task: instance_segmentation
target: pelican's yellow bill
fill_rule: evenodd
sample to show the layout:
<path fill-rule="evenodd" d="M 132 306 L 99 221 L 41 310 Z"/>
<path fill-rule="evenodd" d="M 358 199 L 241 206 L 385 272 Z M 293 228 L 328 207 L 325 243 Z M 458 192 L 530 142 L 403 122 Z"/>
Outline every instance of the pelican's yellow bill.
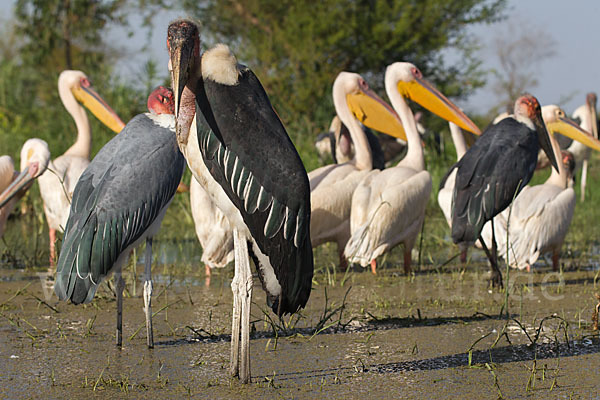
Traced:
<path fill-rule="evenodd" d="M 364 125 L 372 129 L 403 140 L 407 140 L 405 131 L 399 118 L 395 112 L 382 100 L 376 99 L 369 95 L 363 92 L 359 92 L 354 94 L 347 94 L 346 100 L 349 107 L 354 116 Z"/>
<path fill-rule="evenodd" d="M 573 121 L 567 118 L 559 118 L 558 121 L 546 124 L 548 130 L 554 133 L 559 133 L 583 144 L 595 150 L 600 151 L 600 142 L 594 138 Z"/>
<path fill-rule="evenodd" d="M 408 82 L 399 81 L 397 85 L 399 93 L 404 97 L 412 100 L 449 122 L 453 122 L 461 128 L 477 135 L 482 134 L 479 129 L 461 110 L 428 82 L 424 79 L 419 79 Z"/>
<path fill-rule="evenodd" d="M 110 129 L 117 133 L 121 131 L 125 125 L 119 117 L 95 91 L 90 87 L 85 88 L 79 87 L 74 87 L 72 91 L 77 100 L 81 102 L 86 108 L 92 112 L 95 116 L 99 120 Z"/>

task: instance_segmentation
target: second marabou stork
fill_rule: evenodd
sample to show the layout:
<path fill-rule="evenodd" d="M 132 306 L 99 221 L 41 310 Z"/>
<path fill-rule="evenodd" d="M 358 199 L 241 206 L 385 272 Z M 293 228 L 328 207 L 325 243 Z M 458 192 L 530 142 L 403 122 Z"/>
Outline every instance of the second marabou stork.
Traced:
<path fill-rule="evenodd" d="M 531 179 L 537 163 L 538 152 L 541 147 L 547 155 L 553 167 L 558 170 L 556 158 L 553 153 L 548 133 L 541 114 L 541 108 L 537 99 L 529 93 L 515 100 L 514 115 L 488 127 L 477 141 L 451 169 L 457 168 L 452 205 L 452 240 L 462 248 L 468 247 L 479 239 L 484 225 L 488 221 L 492 221 L 492 246 L 491 250 L 480 240 L 491 264 L 491 283 L 495 286 L 502 286 L 502 276 L 497 264 L 497 246 L 493 231 L 493 218 L 509 206 L 512 201 Z"/>
<path fill-rule="evenodd" d="M 244 383 L 250 382 L 249 334 L 250 330 L 250 311 L 253 283 L 250 263 L 252 259 L 272 310 L 279 316 L 294 312 L 305 306 L 310 294 L 313 274 L 313 259 L 310 235 L 310 188 L 308 178 L 301 160 L 258 79 L 248 67 L 239 64 L 227 45 L 220 44 L 200 55 L 200 41 L 198 27 L 190 20 L 177 20 L 168 26 L 167 43 L 170 59 L 169 63 L 175 95 L 176 132 L 178 144 L 194 176 L 229 220 L 233 229 L 235 260 L 235 274 L 232 283 L 233 307 L 230 372 Z"/>
<path fill-rule="evenodd" d="M 431 177 L 425 166 L 423 147 L 414 116 L 405 99 L 411 99 L 442 118 L 455 123 L 476 134 L 480 134 L 479 129 L 461 110 L 423 78 L 421 71 L 411 63 L 397 62 L 387 66 L 385 77 L 385 89 L 395 110 L 401 119 L 408 141 L 407 155 L 394 167 L 379 171 L 375 170 L 366 175 L 357 186 L 352 197 L 351 228 L 352 235 L 345 248 L 345 255 L 352 262 L 357 262 L 364 266 L 371 264 L 371 271 L 376 274 L 376 258 L 400 243 L 404 244 L 404 272 L 411 272 L 411 252 L 424 220 L 426 207 L 432 187 Z"/>
<path fill-rule="evenodd" d="M 163 218 L 181 180 L 185 165 L 184 159 L 178 148 L 174 130 L 175 120 L 173 114 L 146 113 L 135 116 L 122 131 L 103 147 L 82 174 L 75 188 L 63 243 L 58 261 L 54 290 L 61 301 L 69 299 L 75 304 L 91 302 L 100 283 L 111 273 L 116 273 L 117 323 L 116 335 L 117 345 L 122 345 L 122 308 L 124 281 L 121 275 L 121 269 L 133 249 L 145 241 L 144 307 L 146 322 L 148 347 L 154 347 L 151 309 L 152 285 L 151 275 L 152 253 L 152 238 L 158 231 Z M 149 97 L 160 103 L 150 107 L 155 110 L 163 109 L 163 102 L 168 111 L 168 101 L 162 101 L 166 89 L 161 87 Z"/>
<path fill-rule="evenodd" d="M 495 235 L 498 239 L 498 246 L 499 255 L 508 261 L 511 267 L 529 270 L 539 257 L 547 252 L 551 252 L 553 269 L 557 271 L 559 267 L 560 252 L 573 216 L 576 200 L 575 192 L 569 185 L 570 171 L 562 162 L 558 162 L 558 170 L 553 169 L 550 176 L 543 184 L 525 187 L 514 200 L 510 210 L 506 209 L 494 218 Z M 600 151 L 600 143 L 574 122 L 566 117 L 564 111 L 554 105 L 542 106 L 543 118 L 549 133 L 555 158 L 563 161 L 559 145 L 554 134 L 559 132 L 590 149 Z M 489 246 L 491 240 L 491 229 L 485 226 L 481 235 Z M 567 152 L 566 163 L 573 162 L 573 156 Z M 507 228 L 509 232 L 508 258 L 506 254 Z"/>

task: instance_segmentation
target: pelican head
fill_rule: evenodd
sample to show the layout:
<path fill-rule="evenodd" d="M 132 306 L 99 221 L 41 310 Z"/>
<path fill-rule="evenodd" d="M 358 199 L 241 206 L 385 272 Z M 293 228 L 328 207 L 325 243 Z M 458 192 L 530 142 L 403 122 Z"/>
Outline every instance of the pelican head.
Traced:
<path fill-rule="evenodd" d="M 149 95 L 147 103 L 147 107 L 150 112 L 157 115 L 164 114 L 174 114 L 174 108 L 175 110 L 173 95 L 173 91 L 170 89 L 163 86 L 159 86 Z"/>
<path fill-rule="evenodd" d="M 526 93 L 518 98 L 515 102 L 514 109 L 514 116 L 516 120 L 526 125 L 531 129 L 537 131 L 538 140 L 539 144 L 547 156 L 555 170 L 558 171 L 558 166 L 556 158 L 553 151 L 548 132 L 545 125 L 539 101 L 533 95 Z"/>
<path fill-rule="evenodd" d="M 478 127 L 454 104 L 433 86 L 433 85 L 423 78 L 421 71 L 413 64 L 406 62 L 396 62 L 387 67 L 385 76 L 386 88 L 390 94 L 394 86 L 403 97 L 414 101 L 435 114 L 449 122 L 453 122 L 461 128 L 478 135 L 482 134 Z"/>
<path fill-rule="evenodd" d="M 196 75 L 198 70 L 200 42 L 198 26 L 190 20 L 181 19 L 173 22 L 169 25 L 167 35 L 167 46 L 169 54 L 169 71 L 171 72 L 172 86 L 174 93 L 174 110 L 177 123 L 176 130 L 179 143 L 187 143 L 187 138 L 195 111 L 194 96 L 184 96 L 184 91 L 189 84 L 195 84 L 194 79 L 198 79 Z M 188 86 L 187 91 L 191 91 Z"/>
<path fill-rule="evenodd" d="M 4 206 L 12 197 L 19 193 L 24 193 L 32 184 L 33 180 L 40 176 L 47 168 L 50 158 L 50 152 L 47 143 L 40 139 L 29 139 L 24 144 L 21 151 L 21 172 L 5 190 L 0 196 L 0 208 Z"/>
<path fill-rule="evenodd" d="M 69 90 L 75 98 L 96 116 L 102 123 L 115 132 L 120 132 L 125 125 L 118 116 L 99 95 L 94 89 L 86 74 L 81 71 L 75 70 L 66 70 L 60 73 L 58 82 L 59 94 L 64 104 L 68 104 L 67 94 L 65 88 Z"/>
<path fill-rule="evenodd" d="M 552 133 L 559 133 L 583 144 L 600 152 L 600 142 L 589 133 L 582 128 L 575 122 L 567 117 L 562 109 L 555 105 L 547 105 L 542 107 L 542 115 L 548 131 Z"/>
<path fill-rule="evenodd" d="M 373 91 L 369 87 L 366 81 L 358 74 L 344 71 L 339 73 L 333 84 L 334 104 L 337 111 L 343 109 L 342 104 L 338 104 L 344 100 L 351 113 L 364 125 L 378 131 L 401 139 L 406 140 L 406 134 L 399 118 L 395 111 Z M 345 98 L 337 94 L 341 93 L 345 94 Z"/>

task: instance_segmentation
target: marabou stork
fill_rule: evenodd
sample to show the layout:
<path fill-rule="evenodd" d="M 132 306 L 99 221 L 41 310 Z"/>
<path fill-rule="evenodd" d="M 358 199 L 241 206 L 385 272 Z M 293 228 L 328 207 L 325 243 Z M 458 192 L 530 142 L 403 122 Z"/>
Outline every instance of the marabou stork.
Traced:
<path fill-rule="evenodd" d="M 554 168 L 558 169 L 557 162 L 551 147 L 549 136 L 542 118 L 539 102 L 534 96 L 527 94 L 516 99 L 514 110 L 514 116 L 506 118 L 486 129 L 480 138 L 448 172 L 447 177 L 456 167 L 457 171 L 452 204 L 452 239 L 463 249 L 474 243 L 480 236 L 484 224 L 488 221 L 492 220 L 492 247 L 490 251 L 481 239 L 483 247 L 490 261 L 492 274 L 491 279 L 492 284 L 502 286 L 502 276 L 497 264 L 497 246 L 493 231 L 493 218 L 505 209 L 531 179 L 537 163 L 537 156 L 540 147 L 544 150 Z"/>
<path fill-rule="evenodd" d="M 74 304 L 87 303 L 92 300 L 99 284 L 109 273 L 114 272 L 117 280 L 116 288 L 117 300 L 117 326 L 116 333 L 117 345 L 122 345 L 122 292 L 125 285 L 120 271 L 131 251 L 145 240 L 146 244 L 145 260 L 144 305 L 146 320 L 148 348 L 153 346 L 151 299 L 152 293 L 151 267 L 152 259 L 152 238 L 158 232 L 161 222 L 181 180 L 185 165 L 183 157 L 178 148 L 174 130 L 175 119 L 172 114 L 161 114 L 148 113 L 135 116 L 122 131 L 103 147 L 82 174 L 74 190 L 70 213 L 66 226 L 64 239 L 57 266 L 57 273 L 54 289 L 60 300 L 70 299 Z M 152 110 L 168 109 L 169 90 L 159 87 L 150 97 L 152 103 L 156 98 L 159 104 L 150 104 Z M 167 101 L 161 100 L 167 95 Z"/>
<path fill-rule="evenodd" d="M 82 71 L 66 70 L 61 73 L 58 80 L 58 89 L 61 100 L 65 108 L 74 119 L 77 129 L 77 138 L 74 144 L 62 155 L 51 161 L 46 172 L 39 177 L 40 192 L 44 205 L 44 209 L 49 229 L 50 253 L 50 262 L 53 266 L 56 259 L 55 249 L 56 231 L 63 231 L 69 215 L 69 209 L 74 188 L 79 178 L 88 165 L 90 156 L 92 138 L 90 124 L 84 108 L 77 102 L 79 101 L 89 110 L 104 124 L 118 134 L 125 125 L 117 115 L 98 94 L 93 88 L 91 82 Z"/>
<path fill-rule="evenodd" d="M 40 139 L 29 139 L 24 144 L 22 148 L 20 157 L 21 161 L 20 165 L 21 171 L 20 173 L 15 172 L 13 162 L 10 156 L 0 156 L 0 239 L 3 235 L 7 219 L 18 201 L 32 185 L 34 180 L 44 173 L 48 165 L 50 158 L 50 154 L 47 143 Z"/>
<path fill-rule="evenodd" d="M 366 266 L 370 263 L 372 272 L 376 274 L 376 258 L 400 243 L 404 244 L 404 268 L 407 273 L 411 271 L 411 252 L 424 220 L 426 204 L 430 195 L 432 183 L 430 173 L 426 171 L 423 147 L 413 114 L 404 98 L 415 101 L 447 121 L 451 121 L 476 134 L 480 134 L 479 128 L 455 105 L 423 78 L 421 71 L 411 63 L 397 62 L 387 67 L 385 77 L 385 88 L 393 107 L 400 117 L 408 139 L 408 150 L 406 156 L 394 167 L 380 171 L 375 170 L 366 175 L 358 185 L 352 197 L 351 224 L 352 235 L 345 248 L 345 256 L 351 261 Z"/>
<path fill-rule="evenodd" d="M 361 123 L 369 128 L 405 139 L 406 135 L 399 118 L 392 108 L 371 90 L 365 80 L 357 73 L 341 72 L 334 81 L 333 90 L 333 100 L 336 113 L 342 122 L 348 129 L 355 151 L 354 158 L 346 163 L 323 166 L 309 173 L 311 193 L 312 217 L 310 227 L 313 247 L 329 242 L 337 242 L 341 268 L 345 269 L 347 262 L 344 256 L 344 249 L 350 236 L 350 216 L 353 193 L 358 184 L 373 168 L 373 155 Z"/>
<path fill-rule="evenodd" d="M 248 67 L 239 64 L 227 46 L 220 44 L 200 55 L 200 40 L 197 26 L 189 20 L 177 20 L 169 25 L 167 39 L 175 101 L 176 131 L 178 143 L 194 176 L 229 220 L 233 228 L 235 259 L 235 275 L 232 282 L 233 300 L 231 363 L 231 373 L 246 384 L 250 379 L 249 338 L 250 310 L 253 281 L 250 266 L 250 256 L 255 265 L 269 304 L 277 316 L 295 312 L 306 304 L 310 294 L 313 272 L 313 261 L 310 237 L 310 188 L 307 175 L 301 160 L 258 79 Z"/>
<path fill-rule="evenodd" d="M 553 269 L 558 271 L 560 251 L 572 219 L 576 201 L 575 191 L 569 187 L 570 171 L 567 164 L 573 163 L 573 157 L 569 152 L 566 158 L 562 156 L 559 144 L 553 133 L 558 132 L 591 149 L 600 150 L 600 141 L 593 138 L 573 121 L 565 117 L 565 112 L 555 105 L 542 106 L 543 118 L 549 133 L 555 158 L 561 160 L 558 164 L 558 170 L 552 170 L 550 177 L 543 184 L 524 187 L 512 204 L 512 211 L 506 209 L 494 218 L 495 235 L 498 239 L 498 254 L 506 260 L 506 231 L 508 226 L 509 249 L 508 260 L 511 267 L 528 270 L 540 256 L 547 252 L 552 252 Z M 491 240 L 491 229 L 486 226 L 480 234 L 489 246 Z"/>

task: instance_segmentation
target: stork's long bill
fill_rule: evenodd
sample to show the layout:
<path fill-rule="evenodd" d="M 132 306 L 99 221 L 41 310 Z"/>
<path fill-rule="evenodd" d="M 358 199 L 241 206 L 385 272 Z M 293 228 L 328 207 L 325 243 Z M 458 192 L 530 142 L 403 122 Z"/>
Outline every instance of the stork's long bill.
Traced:
<path fill-rule="evenodd" d="M 346 95 L 346 101 L 350 110 L 357 119 L 364 125 L 375 130 L 406 141 L 407 139 L 405 131 L 397 114 L 387 103 L 366 86 L 360 86 L 358 92 Z"/>
<path fill-rule="evenodd" d="M 39 170 L 39 164 L 35 162 L 28 165 L 13 181 L 0 195 L 0 209 L 13 197 L 22 190 L 26 189 L 31 185 L 37 174 Z"/>
<path fill-rule="evenodd" d="M 408 82 L 400 80 L 397 85 L 398 90 L 403 97 L 410 99 L 442 118 L 457 125 L 461 128 L 477 135 L 481 134 L 480 129 L 453 103 L 440 92 L 429 82 L 420 76 L 420 72 L 417 71 L 419 76 L 414 76 L 414 80 Z"/>
<path fill-rule="evenodd" d="M 193 85 L 196 83 L 191 81 L 193 68 L 197 68 L 197 61 L 199 58 L 199 37 L 197 27 L 189 21 L 182 20 L 169 25 L 167 40 L 167 46 L 169 53 L 169 67 L 172 79 L 172 86 L 174 93 L 174 103 L 176 123 L 176 128 L 178 140 L 186 142 L 190 127 L 195 111 L 195 106 L 193 102 L 193 96 L 187 96 L 183 102 L 191 102 L 182 108 L 182 98 L 187 85 Z M 183 112 L 184 115 L 179 115 Z"/>
<path fill-rule="evenodd" d="M 76 99 L 84 105 L 89 110 L 105 125 L 110 129 L 117 133 L 119 133 L 125 125 L 123 122 L 115 112 L 102 98 L 87 81 L 87 85 L 83 84 L 73 87 L 71 90 Z"/>

